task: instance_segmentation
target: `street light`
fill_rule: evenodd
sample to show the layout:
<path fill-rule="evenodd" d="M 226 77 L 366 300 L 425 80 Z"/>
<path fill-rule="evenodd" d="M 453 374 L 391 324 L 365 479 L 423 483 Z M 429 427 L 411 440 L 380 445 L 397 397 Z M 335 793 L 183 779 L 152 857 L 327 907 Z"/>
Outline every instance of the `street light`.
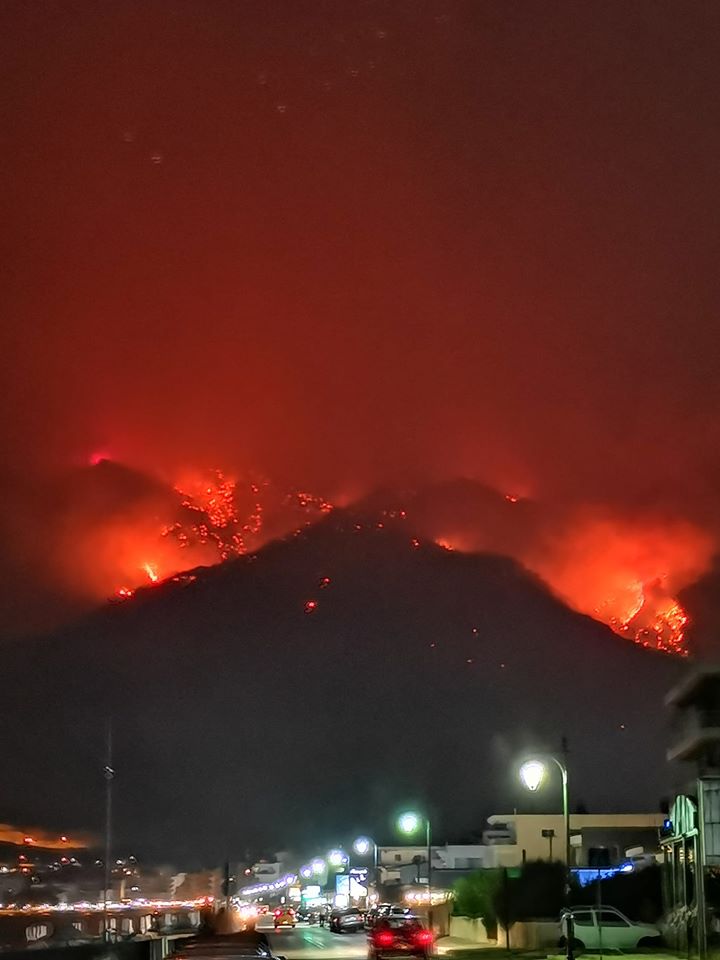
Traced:
<path fill-rule="evenodd" d="M 333 867 L 337 868 L 342 866 L 347 860 L 347 858 L 340 849 L 335 849 L 328 852 L 327 857 L 328 863 Z"/>
<path fill-rule="evenodd" d="M 540 787 L 545 778 L 547 773 L 545 764 L 538 760 L 528 760 L 521 765 L 519 772 L 520 778 L 524 786 L 532 792 L 536 792 Z"/>
<path fill-rule="evenodd" d="M 373 845 L 373 843 L 368 837 L 357 837 L 353 843 L 353 848 L 356 853 L 361 856 L 366 856 Z"/>
<path fill-rule="evenodd" d="M 309 879 L 313 873 L 313 868 L 309 865 L 305 865 L 300 868 L 300 875 L 305 879 Z"/>
<path fill-rule="evenodd" d="M 376 888 L 376 892 L 379 885 L 378 856 L 378 847 L 376 841 L 364 836 L 359 836 L 353 843 L 353 850 L 361 857 L 367 856 L 372 848 L 373 854 L 373 862 L 374 880 Z"/>
<path fill-rule="evenodd" d="M 565 854 L 567 871 L 566 890 L 566 898 L 569 906 L 571 883 L 571 843 L 570 820 L 568 797 L 568 774 L 566 765 L 554 755 L 548 755 L 541 758 L 530 758 L 523 762 L 519 770 L 519 774 L 521 781 L 526 788 L 532 792 L 537 792 L 542 785 L 548 774 L 547 766 L 549 762 L 554 763 L 560 771 L 562 786 L 562 799 L 565 834 Z M 566 918 L 566 955 L 569 960 L 574 960 L 573 949 L 573 938 L 574 934 L 572 914 L 568 911 Z"/>
<path fill-rule="evenodd" d="M 428 872 L 427 880 L 428 902 L 428 920 L 429 926 L 432 930 L 431 863 L 431 825 L 428 817 L 423 817 L 419 814 L 413 811 L 406 811 L 399 816 L 397 823 L 401 832 L 405 834 L 413 834 L 419 830 L 423 821 L 425 822 Z"/>
<path fill-rule="evenodd" d="M 319 858 L 315 858 L 310 864 L 312 871 L 313 875 L 321 875 L 324 871 L 326 866 L 325 861 Z"/>

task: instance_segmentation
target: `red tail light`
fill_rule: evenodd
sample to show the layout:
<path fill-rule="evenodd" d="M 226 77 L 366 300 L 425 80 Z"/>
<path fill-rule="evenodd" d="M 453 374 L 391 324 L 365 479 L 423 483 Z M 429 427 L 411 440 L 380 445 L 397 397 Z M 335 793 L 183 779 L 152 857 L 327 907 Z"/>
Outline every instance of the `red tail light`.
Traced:
<path fill-rule="evenodd" d="M 433 933 L 428 930 L 421 930 L 416 934 L 415 939 L 417 943 L 425 945 L 433 942 Z"/>
<path fill-rule="evenodd" d="M 374 939 L 376 946 L 383 947 L 387 947 L 392 946 L 394 939 L 392 932 L 388 931 L 379 931 L 374 935 Z"/>

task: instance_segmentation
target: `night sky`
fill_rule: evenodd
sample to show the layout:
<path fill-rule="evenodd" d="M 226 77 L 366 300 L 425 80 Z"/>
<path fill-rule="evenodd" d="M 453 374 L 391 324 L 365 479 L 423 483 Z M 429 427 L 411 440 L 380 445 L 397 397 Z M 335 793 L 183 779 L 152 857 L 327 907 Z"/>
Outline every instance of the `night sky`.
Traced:
<path fill-rule="evenodd" d="M 259 467 L 272 475 L 351 494 L 410 475 L 472 475 L 528 493 L 627 502 L 670 500 L 678 509 L 713 490 L 717 474 L 717 205 L 719 9 L 706 2 L 501 2 L 304 0 L 184 2 L 7 2 L 2 5 L 3 150 L 2 257 L 4 383 L 2 441 L 10 469 L 45 471 L 83 461 L 94 449 L 158 472 L 189 462 Z"/>
<path fill-rule="evenodd" d="M 660 592 L 664 604 L 710 569 L 720 534 L 720 444 L 717 312 L 720 6 L 694 0 L 554 0 L 156 0 L 5 2 L 0 7 L 0 71 L 4 95 L 0 176 L 3 404 L 0 410 L 0 637 L 52 626 L 124 584 L 103 566 L 132 532 L 132 571 L 163 559 L 139 552 L 173 512 L 166 499 L 182 471 L 215 468 L 270 477 L 279 489 L 307 489 L 343 506 L 374 491 L 470 477 L 500 491 L 491 511 L 476 489 L 463 499 L 451 486 L 449 513 L 435 492 L 411 519 L 422 535 L 462 551 L 491 550 L 520 560 L 580 612 L 613 621 L 602 603 Z M 113 609 L 17 659 L 13 691 L 39 782 L 30 808 L 16 779 L 9 815 L 59 818 L 76 800 L 77 787 L 65 782 L 56 810 L 44 805 L 45 767 L 65 757 L 47 737 L 46 704 L 55 704 L 74 766 L 91 821 L 105 679 L 116 701 L 135 697 L 123 763 L 142 783 L 162 755 L 177 796 L 186 778 L 221 778 L 225 731 L 235 724 L 238 662 L 224 677 L 224 658 L 252 649 L 265 685 L 247 701 L 260 712 L 274 681 L 257 638 L 281 656 L 285 645 L 307 643 L 305 562 L 278 545 L 258 569 L 281 572 L 284 586 L 254 594 L 240 567 L 215 572 L 228 591 L 206 637 L 215 606 L 189 592 L 190 615 L 164 589 L 146 606 Z M 636 749 L 653 728 L 653 756 L 661 759 L 665 740 L 653 717 L 679 662 L 636 651 L 619 653 L 610 631 L 549 601 L 543 588 L 511 569 L 518 596 L 505 597 L 506 562 L 468 556 L 467 611 L 447 630 L 454 657 L 433 722 L 444 728 L 443 704 L 452 712 L 462 759 L 477 760 L 457 689 L 471 701 L 493 754 L 493 718 L 467 675 L 474 598 L 486 589 L 494 670 L 515 650 L 512 698 L 485 678 L 508 724 L 535 687 L 521 651 L 534 650 L 536 672 L 546 661 L 534 616 L 562 679 L 569 651 L 588 643 L 594 652 L 542 733 L 555 744 L 576 697 L 591 704 L 582 729 L 624 731 L 626 702 Z M 383 594 L 383 634 L 366 603 L 378 565 L 394 576 L 393 554 L 348 561 L 347 604 L 322 623 L 336 666 L 312 675 L 316 697 L 329 699 L 344 671 L 342 642 L 371 672 L 377 656 L 393 670 L 431 642 L 426 584 L 434 581 L 436 553 L 422 553 L 426 580 L 412 574 L 414 528 L 395 535 L 401 600 Z M 448 830 L 468 829 L 511 794 L 482 792 L 483 769 L 476 767 L 477 792 L 446 816 Z M 183 718 L 197 766 L 183 773 L 184 755 L 175 755 L 179 683 L 191 687 L 208 641 L 207 666 Z M 265 816 L 262 839 L 271 842 L 284 798 L 266 812 L 255 792 L 235 817 Z M 650 806 L 667 780 L 658 767 L 649 782 L 627 785 L 624 801 Z M 212 751 L 204 757 L 204 717 L 220 674 L 223 682 Z M 445 556 L 439 577 L 444 607 L 455 617 L 456 569 Z M 418 768 L 400 707 L 393 717 L 408 751 L 396 795 Z M 583 783 L 588 802 L 605 800 L 606 772 L 588 767 Z M 124 833 L 129 839 L 146 800 L 128 786 Z M 627 658 L 647 657 L 648 704 L 639 696 Z M 171 822 L 180 834 L 207 797 L 201 789 Z M 24 677 L 36 680 L 43 710 L 28 718 Z M 156 706 L 153 669 L 171 668 L 180 664 Z M 23 761 L 26 743 L 6 729 L 4 755 Z M 543 725 L 542 699 L 521 717 L 526 732 Z M 126 472 L 87 473 L 103 456 L 131 468 Z M 433 661 L 413 665 L 418 685 L 437 675 Z M 438 739 L 436 756 L 417 755 L 434 772 L 449 748 Z M 285 710 L 300 708 L 293 666 Z M 526 526 L 501 514 L 526 502 Z M 331 556 L 346 559 L 346 547 L 334 531 Z M 154 781 L 156 818 L 169 806 Z M 225 850 L 226 837 L 212 836 L 204 849 Z M 241 757 L 229 765 L 238 782 L 246 774 Z M 274 776 L 257 742 L 261 776 Z M 623 676 L 608 711 L 602 699 Z M 98 536 L 99 516 L 113 536 Z M 158 577 L 182 569 L 176 559 Z M 515 610 L 525 634 L 511 628 Z"/>

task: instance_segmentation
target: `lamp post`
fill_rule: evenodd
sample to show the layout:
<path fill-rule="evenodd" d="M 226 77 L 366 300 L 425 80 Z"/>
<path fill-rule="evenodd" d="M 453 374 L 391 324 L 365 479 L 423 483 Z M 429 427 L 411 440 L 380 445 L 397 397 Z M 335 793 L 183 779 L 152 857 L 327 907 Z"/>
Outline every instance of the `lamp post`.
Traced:
<path fill-rule="evenodd" d="M 378 844 L 373 840 L 364 836 L 360 836 L 355 839 L 353 843 L 353 849 L 360 857 L 366 857 L 372 848 L 373 853 L 373 877 L 377 891 L 379 885 L 378 866 Z"/>
<path fill-rule="evenodd" d="M 337 849 L 333 849 L 327 853 L 327 861 L 331 867 L 339 868 L 342 865 L 345 858 L 341 850 Z"/>
<path fill-rule="evenodd" d="M 398 827 L 403 834 L 414 834 L 420 829 L 423 819 L 425 823 L 428 871 L 427 882 L 428 904 L 428 920 L 429 926 L 432 930 L 432 907 L 431 860 L 432 853 L 431 846 L 431 825 L 429 817 L 424 817 L 412 811 L 407 811 L 398 818 Z"/>
<path fill-rule="evenodd" d="M 529 791 L 536 792 L 540 789 L 548 774 L 547 762 L 553 762 L 560 771 L 562 786 L 562 799 L 565 835 L 565 853 L 567 874 L 566 883 L 566 904 L 569 908 L 571 872 L 571 843 L 570 820 L 568 797 L 568 774 L 566 764 L 554 755 L 530 758 L 523 762 L 519 770 L 520 780 Z M 566 917 L 566 955 L 569 960 L 574 960 L 573 945 L 574 932 L 572 915 L 568 910 Z"/>
<path fill-rule="evenodd" d="M 348 881 L 347 906 L 351 907 L 351 888 L 350 865 L 349 857 L 340 848 L 336 848 L 329 851 L 326 858 L 330 867 L 334 868 L 336 874 L 347 865 L 347 877 Z M 335 882 L 337 889 L 337 880 Z"/>

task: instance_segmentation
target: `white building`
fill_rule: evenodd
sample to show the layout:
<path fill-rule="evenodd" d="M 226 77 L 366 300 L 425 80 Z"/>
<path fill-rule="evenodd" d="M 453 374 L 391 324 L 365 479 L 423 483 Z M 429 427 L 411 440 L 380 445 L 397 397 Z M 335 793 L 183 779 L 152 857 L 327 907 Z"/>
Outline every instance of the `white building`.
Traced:
<path fill-rule="evenodd" d="M 422 845 L 378 847 L 378 859 L 382 883 L 427 883 L 427 847 Z M 486 866 L 487 847 L 479 844 L 467 845 L 446 844 L 442 846 L 433 845 L 431 849 L 433 877 L 438 871 L 457 870 L 475 870 Z"/>
<path fill-rule="evenodd" d="M 616 865 L 628 858 L 631 849 L 636 857 L 639 850 L 651 855 L 659 849 L 659 830 L 665 820 L 663 814 L 570 814 L 571 843 L 571 865 L 581 867 L 590 865 L 593 860 L 606 860 L 608 865 Z M 565 822 L 562 814 L 508 814 L 488 817 L 489 828 L 482 834 L 487 852 L 484 865 L 490 867 L 508 867 L 521 865 L 525 860 L 565 860 Z"/>

